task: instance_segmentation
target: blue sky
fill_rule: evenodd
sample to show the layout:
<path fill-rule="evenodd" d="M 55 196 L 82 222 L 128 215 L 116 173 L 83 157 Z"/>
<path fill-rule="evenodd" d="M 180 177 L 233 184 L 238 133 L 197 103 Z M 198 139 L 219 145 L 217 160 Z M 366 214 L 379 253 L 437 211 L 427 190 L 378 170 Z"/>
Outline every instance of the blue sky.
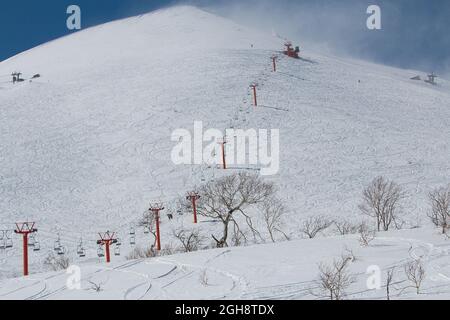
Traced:
<path fill-rule="evenodd" d="M 443 73 L 450 71 L 450 1 L 446 0 L 266 0 L 140 0 L 31 0 L 21 1 L 3 0 L 0 6 L 0 61 L 32 47 L 70 33 L 66 28 L 66 7 L 74 3 L 81 7 L 83 28 L 113 20 L 146 12 L 162 7 L 178 3 L 186 3 L 195 4 L 242 22 L 264 29 L 274 29 L 281 34 L 326 46 L 336 52 L 404 68 L 413 68 Z M 365 26 L 366 16 L 365 11 L 369 4 L 381 5 L 383 29 L 379 31 L 369 31 Z"/>

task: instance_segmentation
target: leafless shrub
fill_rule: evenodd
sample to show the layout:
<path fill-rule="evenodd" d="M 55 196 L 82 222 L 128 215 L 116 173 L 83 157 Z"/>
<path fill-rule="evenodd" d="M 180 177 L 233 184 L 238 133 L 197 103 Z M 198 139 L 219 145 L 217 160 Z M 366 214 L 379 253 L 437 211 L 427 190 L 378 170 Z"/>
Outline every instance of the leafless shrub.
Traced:
<path fill-rule="evenodd" d="M 281 202 L 278 198 L 274 198 L 267 199 L 263 204 L 262 209 L 264 222 L 269 235 L 272 242 L 275 242 L 275 233 L 281 233 L 287 241 L 289 238 L 282 230 L 284 223 L 283 219 L 285 213 L 285 209 Z"/>
<path fill-rule="evenodd" d="M 181 248 L 175 246 L 171 243 L 167 243 L 169 244 L 165 244 L 162 249 L 159 253 L 158 255 L 161 256 L 166 256 L 175 254 L 181 252 L 183 252 L 183 250 L 181 250 Z"/>
<path fill-rule="evenodd" d="M 434 225 L 438 227 L 442 228 L 442 234 L 446 234 L 447 230 L 450 226 L 450 185 L 445 188 L 439 188 L 435 190 L 429 194 L 429 199 L 431 203 L 431 209 L 428 215 Z"/>
<path fill-rule="evenodd" d="M 370 245 L 370 243 L 374 240 L 376 235 L 375 231 L 371 228 L 364 222 L 360 224 L 358 232 L 359 232 L 359 241 L 361 245 L 362 246 L 366 247 Z"/>
<path fill-rule="evenodd" d="M 318 284 L 320 291 L 324 294 L 331 300 L 342 300 L 345 296 L 345 291 L 354 281 L 354 277 L 349 273 L 348 268 L 351 261 L 350 257 L 342 256 L 340 259 L 336 260 L 331 264 L 327 264 L 321 263 L 319 266 L 319 277 Z"/>
<path fill-rule="evenodd" d="M 301 228 L 300 231 L 306 235 L 311 239 L 316 237 L 317 234 L 325 230 L 333 224 L 333 221 L 323 216 L 311 216 L 302 222 Z"/>
<path fill-rule="evenodd" d="M 103 284 L 104 283 L 96 283 L 92 281 L 88 281 L 91 285 L 90 289 L 96 292 L 100 292 L 104 290 L 102 288 Z"/>
<path fill-rule="evenodd" d="M 148 231 L 152 236 L 154 241 L 153 245 L 155 246 L 156 244 L 157 239 L 156 232 L 156 217 L 154 212 L 150 210 L 148 210 L 144 212 L 143 216 L 138 222 L 138 226 L 146 228 Z"/>
<path fill-rule="evenodd" d="M 246 212 L 248 208 L 262 203 L 268 198 L 275 194 L 275 190 L 273 184 L 264 182 L 260 176 L 246 173 L 238 173 L 208 183 L 201 188 L 200 193 L 202 197 L 198 203 L 198 214 L 218 220 L 223 223 L 223 230 L 222 235 L 218 238 L 212 235 L 217 247 L 223 247 L 228 246 L 229 227 L 231 223 L 240 230 L 240 227 L 234 215 L 238 214 L 245 219 L 247 225 L 255 237 L 260 236 L 258 231 L 254 228 L 251 217 Z"/>
<path fill-rule="evenodd" d="M 174 230 L 173 233 L 174 237 L 179 240 L 181 244 L 184 251 L 185 252 L 190 252 L 199 250 L 200 247 L 203 243 L 205 239 L 204 238 L 200 233 L 198 229 L 194 229 L 188 230 L 181 228 L 180 229 Z"/>
<path fill-rule="evenodd" d="M 235 223 L 233 225 L 233 230 L 231 236 L 231 244 L 236 247 L 239 246 L 243 246 L 247 245 L 248 241 L 247 239 L 248 237 L 247 233 L 239 228 L 239 224 Z"/>
<path fill-rule="evenodd" d="M 356 255 L 354 254 L 353 250 L 346 247 L 345 248 L 345 252 L 343 256 L 344 257 L 350 259 L 350 262 L 356 262 L 358 259 Z"/>
<path fill-rule="evenodd" d="M 391 286 L 393 282 L 393 280 L 395 268 L 392 268 L 388 270 L 386 276 L 386 296 L 387 300 L 390 300 L 390 292 Z"/>
<path fill-rule="evenodd" d="M 413 260 L 405 265 L 404 270 L 407 278 L 412 284 L 412 285 L 416 290 L 417 294 L 420 294 L 420 289 L 423 282 L 425 278 L 425 269 L 421 261 L 419 260 Z"/>
<path fill-rule="evenodd" d="M 143 259 L 157 256 L 158 254 L 156 250 L 155 251 L 154 246 L 151 246 L 151 247 L 144 249 L 140 247 L 135 247 L 126 257 L 127 260 L 132 260 Z"/>
<path fill-rule="evenodd" d="M 54 271 L 65 270 L 70 266 L 70 258 L 64 255 L 58 256 L 60 255 L 56 255 L 52 252 L 50 252 L 43 262 L 44 266 Z"/>
<path fill-rule="evenodd" d="M 397 228 L 398 227 L 399 217 L 399 207 L 400 201 L 404 198 L 404 194 L 400 186 L 394 182 L 386 180 L 384 177 L 378 177 L 372 181 L 370 185 L 363 191 L 363 201 L 359 208 L 363 214 L 376 219 L 378 231 L 385 230 L 383 231 L 388 231 L 393 222 Z"/>
<path fill-rule="evenodd" d="M 335 220 L 334 223 L 340 235 L 356 234 L 359 230 L 359 225 L 357 225 L 348 220 L 344 219 L 340 220 Z"/>

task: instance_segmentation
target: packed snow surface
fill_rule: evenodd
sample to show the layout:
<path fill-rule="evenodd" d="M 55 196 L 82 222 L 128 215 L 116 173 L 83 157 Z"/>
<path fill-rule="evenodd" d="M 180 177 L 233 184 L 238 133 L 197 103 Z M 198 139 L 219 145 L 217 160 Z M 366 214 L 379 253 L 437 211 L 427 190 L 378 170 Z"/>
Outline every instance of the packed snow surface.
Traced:
<path fill-rule="evenodd" d="M 386 272 L 394 269 L 394 279 L 390 288 L 390 299 L 450 299 L 450 243 L 436 235 L 430 230 L 409 230 L 399 232 L 392 232 L 381 235 L 368 247 L 362 249 L 356 236 L 302 240 L 273 244 L 202 251 L 186 254 L 116 263 L 109 265 L 89 264 L 81 265 L 81 280 L 79 288 L 73 289 L 74 270 L 35 275 L 25 278 L 10 279 L 0 282 L 0 299 L 26 299 L 30 300 L 51 299 L 193 299 L 325 299 L 329 298 L 319 288 L 317 267 L 319 262 L 330 263 L 342 253 L 352 258 L 350 269 L 355 281 L 346 291 L 346 299 L 386 299 Z M 404 274 L 404 267 L 410 260 L 422 258 L 427 277 L 418 295 Z M 367 273 L 368 267 L 378 266 L 381 276 L 379 289 L 368 289 L 366 283 L 369 278 Z M 422 232 L 428 236 L 419 236 Z"/>

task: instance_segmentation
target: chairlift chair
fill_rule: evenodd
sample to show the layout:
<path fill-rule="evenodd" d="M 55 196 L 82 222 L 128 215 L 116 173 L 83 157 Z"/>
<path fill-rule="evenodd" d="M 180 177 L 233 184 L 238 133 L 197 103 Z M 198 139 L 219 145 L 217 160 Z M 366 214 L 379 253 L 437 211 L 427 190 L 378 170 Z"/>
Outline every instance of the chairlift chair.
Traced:
<path fill-rule="evenodd" d="M 5 233 L 4 231 L 0 231 L 0 250 L 2 249 L 6 249 L 6 242 Z"/>
<path fill-rule="evenodd" d="M 34 246 L 36 242 L 36 238 L 34 234 L 31 234 L 28 240 L 28 246 Z"/>
<path fill-rule="evenodd" d="M 135 245 L 136 244 L 136 240 L 135 236 L 131 236 L 130 239 L 130 245 Z"/>
<path fill-rule="evenodd" d="M 135 235 L 135 230 L 132 226 L 130 229 L 130 233 L 128 234 L 132 235 Z"/>
<path fill-rule="evenodd" d="M 6 249 L 14 247 L 13 246 L 13 242 L 11 238 L 6 238 L 5 241 L 5 247 Z"/>
<path fill-rule="evenodd" d="M 84 257 L 86 256 L 86 252 L 82 245 L 79 245 L 77 249 L 77 253 L 79 257 Z"/>
<path fill-rule="evenodd" d="M 36 240 L 33 247 L 33 251 L 40 251 L 40 245 L 39 241 Z"/>
<path fill-rule="evenodd" d="M 146 227 L 145 225 L 144 230 L 144 234 L 149 234 L 150 231 L 147 225 Z"/>
<path fill-rule="evenodd" d="M 54 251 L 59 251 L 61 247 L 61 244 L 59 239 L 55 241 L 54 244 Z"/>
<path fill-rule="evenodd" d="M 98 257 L 104 257 L 104 251 L 102 246 L 100 244 L 97 250 L 97 253 Z"/>
<path fill-rule="evenodd" d="M 57 254 L 60 255 L 64 255 L 66 252 L 66 248 L 63 246 L 62 246 L 58 249 Z"/>
<path fill-rule="evenodd" d="M 114 252 L 115 256 L 120 256 L 120 247 L 119 246 L 115 246 Z"/>

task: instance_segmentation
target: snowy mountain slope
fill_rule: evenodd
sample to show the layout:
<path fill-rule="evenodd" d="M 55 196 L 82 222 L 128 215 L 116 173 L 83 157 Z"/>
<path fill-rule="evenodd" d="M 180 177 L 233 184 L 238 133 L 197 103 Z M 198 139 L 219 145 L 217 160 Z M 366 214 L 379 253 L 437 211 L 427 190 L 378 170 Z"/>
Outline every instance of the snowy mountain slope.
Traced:
<path fill-rule="evenodd" d="M 0 195 L 1 229 L 12 229 L 15 221 L 32 220 L 37 222 L 42 251 L 31 253 L 32 270 L 39 270 L 58 233 L 73 259 L 77 261 L 75 252 L 80 236 L 84 238 L 90 262 L 100 262 L 95 256 L 97 231 L 117 230 L 125 243 L 129 227 L 142 215 L 150 200 L 165 200 L 169 211 L 175 211 L 173 198 L 190 190 L 202 180 L 223 175 L 224 171 L 195 166 L 174 166 L 169 155 L 175 143 L 170 140 L 171 133 L 178 128 L 193 130 L 194 121 L 203 121 L 205 128 L 281 129 L 280 174 L 269 178 L 276 182 L 290 212 L 286 232 L 298 237 L 297 227 L 303 217 L 320 214 L 355 218 L 362 187 L 374 177 L 382 174 L 401 183 L 410 194 L 404 210 L 413 219 L 427 210 L 426 195 L 433 187 L 447 183 L 450 175 L 449 155 L 450 121 L 450 84 L 442 79 L 437 87 L 408 79 L 418 73 L 305 51 L 303 61 L 280 57 L 277 74 L 271 72 L 271 55 L 283 48 L 283 42 L 268 35 L 263 35 L 216 16 L 191 7 L 177 7 L 102 25 L 43 45 L 0 63 Z M 14 237 L 14 249 L 0 251 L 0 268 L 2 277 L 20 274 L 20 238 Z M 163 216 L 163 241 L 169 242 L 172 226 L 190 223 L 192 217 L 184 215 L 170 222 Z M 12 71 L 21 71 L 26 79 L 37 73 L 43 75 L 39 79 L 14 85 L 8 82 Z M 261 107 L 252 108 L 249 84 L 259 82 L 258 93 Z M 138 230 L 138 244 L 146 245 L 148 237 Z M 208 221 L 202 221 L 201 228 L 215 228 Z"/>
<path fill-rule="evenodd" d="M 114 263 L 109 266 L 101 265 L 81 265 L 81 281 L 79 289 L 69 289 L 66 282 L 73 274 L 62 272 L 34 275 L 29 277 L 0 281 L 0 299 L 52 300 L 57 299 L 112 299 L 123 300 L 186 299 L 190 300 L 209 299 L 327 299 L 326 295 L 318 289 L 318 263 L 328 263 L 342 254 L 352 253 L 355 259 L 350 265 L 350 271 L 356 281 L 346 290 L 346 299 L 386 300 L 386 272 L 394 268 L 394 280 L 389 292 L 392 300 L 417 299 L 450 299 L 450 276 L 449 243 L 429 229 L 391 232 L 383 234 L 367 248 L 362 248 L 355 236 L 302 240 L 266 245 L 211 250 L 144 260 L 131 261 L 124 263 Z M 421 288 L 421 292 L 418 296 L 404 275 L 404 265 L 413 259 L 420 257 L 424 261 L 427 277 Z M 381 288 L 377 290 L 369 290 L 366 285 L 369 276 L 366 271 L 374 264 L 381 269 Z M 101 289 L 98 293 L 93 285 L 99 285 Z"/>

